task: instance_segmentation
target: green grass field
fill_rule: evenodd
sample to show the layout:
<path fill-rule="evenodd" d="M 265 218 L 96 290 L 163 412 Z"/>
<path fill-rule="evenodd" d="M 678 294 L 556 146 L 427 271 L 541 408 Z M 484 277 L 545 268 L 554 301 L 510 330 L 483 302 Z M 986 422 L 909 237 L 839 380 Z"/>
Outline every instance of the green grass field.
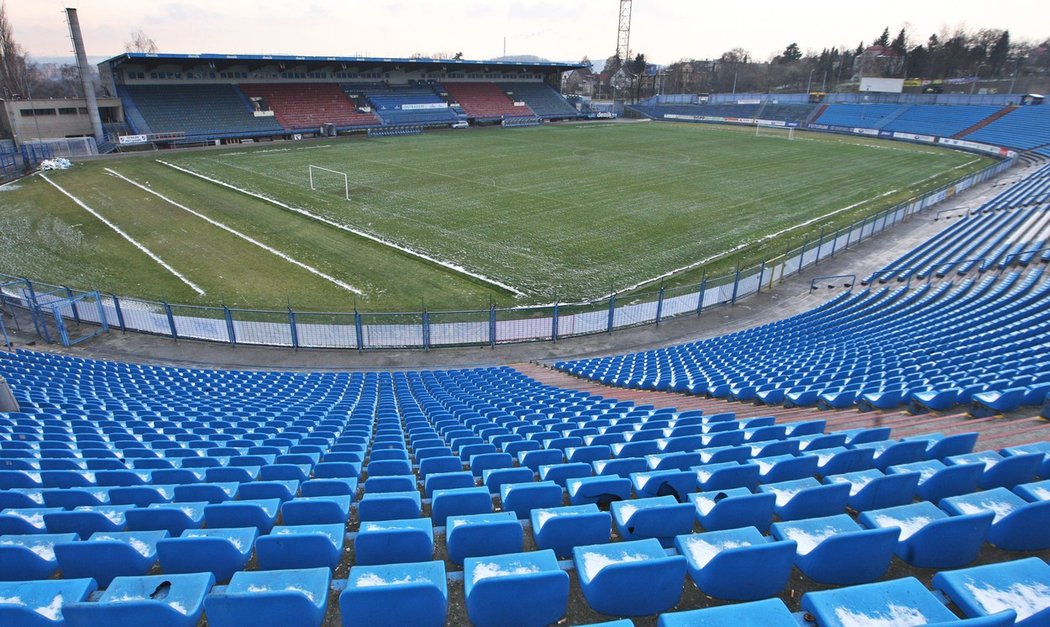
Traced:
<path fill-rule="evenodd" d="M 0 272 L 56 283 L 178 303 L 331 311 L 384 311 L 471 308 L 585 300 L 638 285 L 670 271 L 709 259 L 703 266 L 674 276 L 670 282 L 695 282 L 702 271 L 714 273 L 772 257 L 825 229 L 844 225 L 988 165 L 991 160 L 960 152 L 859 138 L 799 133 L 793 142 L 778 136 L 755 136 L 754 128 L 662 123 L 590 123 L 515 129 L 482 129 L 377 139 L 356 138 L 140 155 L 85 163 L 48 177 L 169 265 L 181 279 L 38 176 L 23 180 L 0 191 Z M 513 288 L 521 295 L 336 227 L 326 221 L 358 230 Z M 307 166 L 311 164 L 349 173 L 352 201 L 344 199 L 342 178 L 318 176 L 319 190 L 309 190 Z M 311 217 L 165 165 L 159 160 L 308 212 Z M 720 254 L 749 242 L 754 244 L 729 257 Z"/>

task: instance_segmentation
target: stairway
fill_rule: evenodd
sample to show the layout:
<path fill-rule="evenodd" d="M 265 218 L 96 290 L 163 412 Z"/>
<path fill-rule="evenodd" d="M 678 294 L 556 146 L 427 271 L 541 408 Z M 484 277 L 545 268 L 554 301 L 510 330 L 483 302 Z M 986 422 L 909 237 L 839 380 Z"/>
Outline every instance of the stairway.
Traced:
<path fill-rule="evenodd" d="M 1012 104 L 1001 109 L 995 113 L 982 120 L 968 128 L 952 136 L 954 139 L 959 139 L 984 127 L 1003 117 L 1019 107 Z"/>
<path fill-rule="evenodd" d="M 814 109 L 806 119 L 803 126 L 808 126 L 819 118 L 828 107 L 829 105 L 825 104 L 821 104 L 820 106 Z"/>

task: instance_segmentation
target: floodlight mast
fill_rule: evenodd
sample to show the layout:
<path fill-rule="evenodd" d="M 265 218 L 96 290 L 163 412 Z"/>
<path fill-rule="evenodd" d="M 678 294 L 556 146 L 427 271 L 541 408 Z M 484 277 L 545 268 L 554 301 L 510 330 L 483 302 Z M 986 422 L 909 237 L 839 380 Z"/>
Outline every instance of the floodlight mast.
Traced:
<path fill-rule="evenodd" d="M 630 30 L 632 6 L 632 0 L 620 0 L 616 55 L 623 67 L 630 61 L 629 56 L 629 50 Z"/>

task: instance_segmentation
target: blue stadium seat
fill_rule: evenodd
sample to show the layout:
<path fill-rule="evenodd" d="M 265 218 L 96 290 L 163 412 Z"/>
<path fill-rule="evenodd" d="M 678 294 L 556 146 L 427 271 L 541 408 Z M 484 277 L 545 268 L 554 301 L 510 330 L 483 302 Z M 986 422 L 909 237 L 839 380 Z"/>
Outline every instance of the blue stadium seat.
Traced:
<path fill-rule="evenodd" d="M 319 567 L 335 568 L 341 559 L 345 540 L 344 523 L 333 524 L 285 525 L 274 527 L 270 534 L 258 537 L 255 543 L 256 555 L 260 569 L 266 570 L 289 569 L 305 569 Z"/>
<path fill-rule="evenodd" d="M 775 596 L 785 587 L 794 564 L 796 545 L 795 541 L 770 541 L 752 526 L 735 529 L 676 536 L 675 543 L 678 553 L 686 558 L 690 574 L 697 587 L 705 594 L 716 598 L 740 601 L 749 601 Z"/>
<path fill-rule="evenodd" d="M 114 577 L 123 576 L 145 575 L 157 561 L 156 543 L 169 535 L 164 531 L 137 531 L 135 532 L 97 532 L 86 540 L 54 544 L 55 556 L 64 577 L 79 578 L 93 578 L 101 587 L 107 587 Z"/>
<path fill-rule="evenodd" d="M 448 605 L 448 595 L 444 562 L 431 561 L 420 563 L 364 566 L 358 565 L 351 568 L 346 587 L 340 595 L 339 602 L 343 625 L 350 627 L 401 627 L 405 625 L 417 625 L 421 627 L 444 627 L 446 620 Z"/>
<path fill-rule="evenodd" d="M 194 573 L 190 574 L 170 574 L 136 577 L 116 577 L 96 602 L 72 602 L 63 607 L 66 624 L 72 627 L 93 627 L 99 625 L 155 625 L 161 627 L 195 627 L 203 614 L 205 597 L 216 581 L 210 573 Z"/>
<path fill-rule="evenodd" d="M 838 514 L 833 516 L 772 523 L 772 535 L 779 540 L 794 540 L 797 544 L 795 563 L 804 574 L 818 583 L 845 585 L 870 582 L 880 577 L 887 571 L 901 530 L 895 527 L 870 530 L 863 529 L 846 514 Z"/>
<path fill-rule="evenodd" d="M 457 564 L 463 564 L 465 558 L 487 556 L 520 552 L 523 548 L 524 535 L 522 527 L 513 511 L 449 516 L 446 525 L 446 541 L 449 560 Z"/>
<path fill-rule="evenodd" d="M 985 490 L 998 487 L 1011 488 L 1018 484 L 1030 482 L 1034 480 L 1039 472 L 1043 459 L 1043 454 L 1033 453 L 1009 456 L 1004 456 L 994 451 L 983 451 L 983 452 L 949 457 L 945 460 L 948 464 L 953 465 L 972 463 L 982 463 L 985 467 L 978 485 Z"/>
<path fill-rule="evenodd" d="M 358 506 L 358 515 L 361 522 L 370 521 L 395 520 L 413 518 L 418 518 L 421 514 L 421 498 L 417 490 L 410 492 L 384 493 L 364 494 Z"/>
<path fill-rule="evenodd" d="M 885 474 L 875 469 L 825 477 L 824 482 L 828 484 L 844 483 L 850 486 L 848 506 L 858 512 L 889 507 L 911 503 L 915 496 L 921 475 L 917 472 Z"/>
<path fill-rule="evenodd" d="M 624 500 L 630 498 L 632 485 L 630 480 L 615 476 L 592 476 L 594 477 L 571 478 L 565 482 L 571 505 L 581 505 L 589 503 L 593 503 L 607 508 L 612 502 Z"/>
<path fill-rule="evenodd" d="M 354 540 L 355 563 L 361 565 L 371 565 L 394 564 L 431 561 L 434 551 L 432 520 L 424 518 L 413 519 L 365 522 L 361 524 Z"/>
<path fill-rule="evenodd" d="M 435 491 L 431 503 L 431 518 L 436 526 L 445 526 L 447 517 L 457 516 L 488 513 L 493 511 L 492 497 L 486 488 L 482 487 L 475 488 L 459 488 Z"/>
<path fill-rule="evenodd" d="M 328 600 L 331 572 L 327 567 L 306 569 L 267 571 L 242 571 L 235 573 L 229 584 L 222 592 L 209 594 L 204 601 L 206 615 L 209 626 L 218 627 L 237 627 L 248 624 L 278 627 L 317 627 L 321 625 Z"/>
<path fill-rule="evenodd" d="M 598 545 L 577 546 L 573 550 L 573 559 L 583 594 L 591 608 L 600 613 L 615 616 L 642 616 L 666 611 L 677 604 L 682 593 L 686 570 L 686 559 L 680 556 L 669 556 L 655 538 Z"/>
<path fill-rule="evenodd" d="M 745 488 L 735 488 L 735 489 L 693 494 L 689 496 L 690 502 L 694 504 L 696 518 L 705 531 L 711 531 L 749 527 L 754 527 L 764 534 L 769 529 L 775 510 L 777 495 L 765 492 L 754 494 Z"/>
<path fill-rule="evenodd" d="M 524 553 L 516 553 L 483 557 L 467 557 L 464 563 L 464 584 L 467 612 L 472 623 L 479 626 L 508 624 L 544 626 L 558 622 L 567 612 L 569 589 L 569 575 L 559 567 L 553 550 L 538 550 Z"/>
<path fill-rule="evenodd" d="M 300 497 L 284 503 L 281 508 L 282 524 L 290 525 L 345 524 L 348 520 L 352 497 L 348 495 L 337 496 Z"/>
<path fill-rule="evenodd" d="M 252 554 L 258 531 L 254 526 L 253 527 L 231 528 L 188 529 L 176 538 L 165 538 L 158 541 L 156 546 L 161 568 L 166 573 L 192 573 L 207 572 L 212 574 L 218 583 L 225 583 L 238 571 L 244 570 Z"/>
<path fill-rule="evenodd" d="M 556 555 L 562 558 L 571 556 L 574 547 L 608 542 L 611 534 L 612 521 L 609 513 L 601 511 L 593 504 L 584 505 L 535 509 L 531 510 L 531 526 L 537 548 L 553 550 Z"/>
<path fill-rule="evenodd" d="M 43 517 L 48 533 L 75 533 L 83 539 L 87 538 L 95 532 L 109 532 L 114 533 L 126 530 L 127 526 L 125 515 L 127 511 L 135 508 L 131 505 L 116 506 L 109 505 L 105 506 L 79 506 L 71 511 L 60 511 L 44 512 Z"/>
<path fill-rule="evenodd" d="M 97 583 L 91 578 L 65 578 L 36 581 L 0 582 L 0 620 L 0 624 L 22 627 L 60 627 L 65 624 L 64 609 L 66 605 L 86 600 L 97 588 Z"/>
<path fill-rule="evenodd" d="M 269 499 L 249 499 L 212 504 L 205 506 L 205 518 L 208 528 L 222 528 L 255 527 L 261 535 L 271 532 L 280 511 L 281 501 L 277 498 Z"/>
<path fill-rule="evenodd" d="M 59 534 L 0 535 L 0 581 L 24 581 L 50 578 L 58 568 L 53 546 L 58 543 L 76 542 L 78 538 L 75 533 Z"/>
<path fill-rule="evenodd" d="M 936 503 L 945 497 L 971 493 L 977 490 L 984 468 L 983 464 L 970 463 L 947 466 L 938 459 L 888 467 L 888 473 L 906 473 L 917 472 L 921 475 L 917 490 L 917 495 L 920 499 Z"/>
<path fill-rule="evenodd" d="M 942 500 L 939 506 L 951 515 L 973 515 L 991 511 L 995 514 L 991 527 L 988 532 L 988 541 L 1002 549 L 1016 551 L 1030 551 L 1050 548 L 1050 501 L 1041 501 L 1029 503 L 1005 488 L 998 487 L 986 491 L 949 497 Z"/>
<path fill-rule="evenodd" d="M 850 484 L 842 483 L 821 484 L 811 477 L 798 480 L 767 484 L 758 487 L 761 492 L 774 495 L 776 499 L 774 510 L 781 520 L 795 520 L 828 516 L 844 512 L 848 503 L 850 488 Z"/>
<path fill-rule="evenodd" d="M 636 540 L 650 538 L 658 539 L 666 548 L 672 546 L 675 536 L 692 532 L 695 520 L 695 507 L 689 503 L 679 503 L 674 497 L 668 496 L 643 498 L 614 502 L 609 507 L 620 536 L 625 540 Z"/>
<path fill-rule="evenodd" d="M 530 482 L 520 483 L 502 484 L 500 488 L 501 510 L 514 512 L 519 519 L 529 519 L 531 512 L 536 509 L 562 506 L 564 491 L 562 487 L 551 481 Z"/>
<path fill-rule="evenodd" d="M 969 617 L 992 616 L 1011 609 L 1016 615 L 1016 625 L 1027 627 L 1045 625 L 1050 619 L 1050 595 L 1046 591 L 1050 586 L 1050 568 L 1045 561 L 1037 558 L 1028 558 L 1018 560 L 937 573 L 932 580 L 933 587 L 942 591 Z"/>
<path fill-rule="evenodd" d="M 166 530 L 170 536 L 176 537 L 188 529 L 200 529 L 204 522 L 206 502 L 182 502 L 180 503 L 155 503 L 147 507 L 141 507 L 129 510 L 125 514 L 128 531 L 151 530 Z"/>
<path fill-rule="evenodd" d="M 799 623 L 784 603 L 778 598 L 694 610 L 665 613 L 660 615 L 657 623 L 658 627 L 797 627 Z"/>
<path fill-rule="evenodd" d="M 969 515 L 949 516 L 930 502 L 923 501 L 899 506 L 862 512 L 857 520 L 869 529 L 895 527 L 901 530 L 895 552 L 898 557 L 916 567 L 944 569 L 964 566 L 974 561 L 986 539 L 994 517 L 991 511 Z"/>

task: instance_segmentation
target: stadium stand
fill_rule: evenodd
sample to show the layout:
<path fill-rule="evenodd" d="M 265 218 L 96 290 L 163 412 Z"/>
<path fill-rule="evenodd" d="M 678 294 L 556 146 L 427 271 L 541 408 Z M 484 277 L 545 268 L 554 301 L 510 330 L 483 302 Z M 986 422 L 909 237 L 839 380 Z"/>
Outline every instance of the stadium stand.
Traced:
<path fill-rule="evenodd" d="M 284 130 L 273 116 L 255 117 L 251 104 L 241 91 L 234 85 L 137 85 L 119 86 L 118 93 L 123 103 L 131 102 L 147 128 L 137 128 L 135 117 L 129 117 L 128 121 L 137 133 L 185 133 L 187 138 L 202 137 L 232 137 L 282 133 Z"/>
<path fill-rule="evenodd" d="M 830 104 L 814 122 L 821 124 L 846 127 L 873 128 L 879 128 L 892 121 L 903 112 L 904 106 L 893 104 Z"/>
<path fill-rule="evenodd" d="M 350 97 L 364 97 L 384 124 L 413 125 L 442 124 L 454 123 L 459 119 L 449 107 L 447 102 L 443 99 L 426 83 L 414 81 L 404 85 L 380 83 L 359 85 L 355 84 L 342 84 L 342 89 Z"/>
<path fill-rule="evenodd" d="M 966 135 L 963 139 L 1020 149 L 1031 149 L 1050 143 L 1050 106 L 1043 105 L 1017 107 L 1002 117 L 979 129 Z"/>
<path fill-rule="evenodd" d="M 579 113 L 564 97 L 548 84 L 544 83 L 534 83 L 519 82 L 515 83 L 498 83 L 499 87 L 513 100 L 525 102 L 535 115 L 546 118 L 567 118 L 578 117 Z"/>
<path fill-rule="evenodd" d="M 250 98 L 260 98 L 274 112 L 280 124 L 287 130 L 315 130 L 327 123 L 333 124 L 340 129 L 374 126 L 378 125 L 379 121 L 374 114 L 359 112 L 338 85 L 325 83 L 288 85 L 262 83 L 258 84 L 241 84 L 240 89 Z"/>
<path fill-rule="evenodd" d="M 466 82 L 462 83 L 448 83 L 444 85 L 451 99 L 460 105 L 469 117 L 482 120 L 490 120 L 508 117 L 536 117 L 534 112 L 526 103 L 519 107 L 495 83 Z"/>
<path fill-rule="evenodd" d="M 991 106 L 961 105 L 911 105 L 904 108 L 898 117 L 880 127 L 884 130 L 946 137 L 951 137 L 965 130 L 998 111 L 1001 107 Z"/>

